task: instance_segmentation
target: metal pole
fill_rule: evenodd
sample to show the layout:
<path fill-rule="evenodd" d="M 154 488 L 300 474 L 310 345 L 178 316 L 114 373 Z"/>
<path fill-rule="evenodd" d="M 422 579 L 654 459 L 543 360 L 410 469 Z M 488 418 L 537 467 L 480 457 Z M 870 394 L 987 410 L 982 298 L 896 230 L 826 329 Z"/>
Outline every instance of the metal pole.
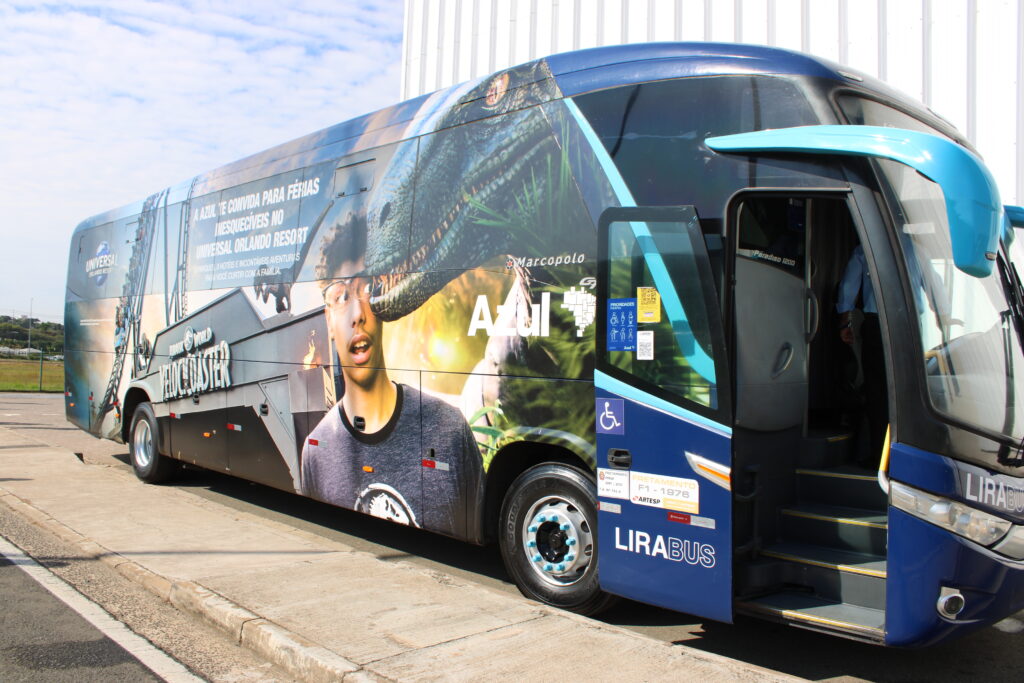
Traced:
<path fill-rule="evenodd" d="M 28 343 L 27 345 L 28 349 L 31 349 L 32 320 L 33 299 L 34 298 L 30 298 L 30 309 L 28 321 Z"/>
<path fill-rule="evenodd" d="M 922 42 L 923 46 L 922 81 L 922 101 L 931 108 L 932 102 L 932 4 L 931 0 L 923 0 L 922 9 Z"/>
<path fill-rule="evenodd" d="M 43 351 L 44 350 L 40 349 L 40 355 L 39 378 L 39 391 L 42 391 L 43 387 L 43 362 L 44 356 Z"/>
<path fill-rule="evenodd" d="M 972 144 L 976 143 L 977 123 L 977 21 L 978 8 L 977 0 L 968 0 L 967 7 L 967 115 L 966 127 L 968 139 Z"/>
<path fill-rule="evenodd" d="M 1017 77 L 1016 81 L 1017 93 L 1017 101 L 1016 118 L 1017 122 L 1016 143 L 1017 157 L 1016 161 L 1017 181 L 1015 204 L 1024 204 L 1024 0 L 1018 0 L 1017 9 Z"/>
<path fill-rule="evenodd" d="M 839 21 L 838 29 L 839 37 L 839 62 L 844 65 L 848 64 L 849 58 L 848 53 L 849 45 L 848 22 L 849 18 L 848 5 L 846 0 L 839 0 L 839 5 L 838 9 Z"/>

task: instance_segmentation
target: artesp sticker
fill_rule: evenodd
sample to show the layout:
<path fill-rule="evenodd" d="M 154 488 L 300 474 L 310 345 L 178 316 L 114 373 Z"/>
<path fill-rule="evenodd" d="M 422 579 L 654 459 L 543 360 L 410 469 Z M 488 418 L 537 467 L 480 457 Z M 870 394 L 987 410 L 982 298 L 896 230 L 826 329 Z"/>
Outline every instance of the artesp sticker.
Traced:
<path fill-rule="evenodd" d="M 630 501 L 635 504 L 694 514 L 699 513 L 699 485 L 698 480 L 638 472 L 630 472 Z"/>

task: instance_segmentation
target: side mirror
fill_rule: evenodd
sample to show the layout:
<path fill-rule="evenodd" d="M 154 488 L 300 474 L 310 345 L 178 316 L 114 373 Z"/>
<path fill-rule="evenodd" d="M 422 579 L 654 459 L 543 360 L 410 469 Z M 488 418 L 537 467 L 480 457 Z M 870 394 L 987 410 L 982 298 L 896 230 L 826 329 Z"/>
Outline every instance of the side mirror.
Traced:
<path fill-rule="evenodd" d="M 960 145 L 936 135 L 896 128 L 849 125 L 817 125 L 769 130 L 707 138 L 704 143 L 716 152 L 834 154 L 891 159 L 909 166 L 940 186 L 944 196 L 950 232 L 954 262 L 957 268 L 972 276 L 983 277 L 991 274 L 1004 224 L 1004 211 L 994 179 L 979 157 Z"/>
<path fill-rule="evenodd" d="M 1024 229 L 1024 207 L 1009 205 L 1005 205 L 1004 210 L 1010 224 L 1013 228 Z"/>

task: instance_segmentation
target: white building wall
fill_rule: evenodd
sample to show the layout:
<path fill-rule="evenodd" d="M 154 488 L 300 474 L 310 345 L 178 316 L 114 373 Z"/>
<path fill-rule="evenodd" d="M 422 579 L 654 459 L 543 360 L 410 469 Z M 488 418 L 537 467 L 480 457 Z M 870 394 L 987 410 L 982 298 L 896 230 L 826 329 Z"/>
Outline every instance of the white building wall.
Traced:
<path fill-rule="evenodd" d="M 1024 204 L 1024 0 L 406 0 L 402 97 L 406 99 L 549 54 L 604 45 L 663 40 L 744 42 L 777 46 L 818 55 L 874 75 L 923 102 L 956 125 L 978 148 L 996 177 L 1005 203 Z"/>

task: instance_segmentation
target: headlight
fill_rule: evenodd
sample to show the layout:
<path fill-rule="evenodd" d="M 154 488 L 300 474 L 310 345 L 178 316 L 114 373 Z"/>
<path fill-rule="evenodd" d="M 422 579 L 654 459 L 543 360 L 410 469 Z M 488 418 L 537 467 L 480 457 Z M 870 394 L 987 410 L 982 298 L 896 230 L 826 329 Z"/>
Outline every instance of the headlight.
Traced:
<path fill-rule="evenodd" d="M 891 482 L 891 505 L 928 522 L 969 539 L 984 546 L 990 546 L 1004 537 L 1012 526 L 1011 522 L 953 500 L 925 492 L 897 482 Z"/>

